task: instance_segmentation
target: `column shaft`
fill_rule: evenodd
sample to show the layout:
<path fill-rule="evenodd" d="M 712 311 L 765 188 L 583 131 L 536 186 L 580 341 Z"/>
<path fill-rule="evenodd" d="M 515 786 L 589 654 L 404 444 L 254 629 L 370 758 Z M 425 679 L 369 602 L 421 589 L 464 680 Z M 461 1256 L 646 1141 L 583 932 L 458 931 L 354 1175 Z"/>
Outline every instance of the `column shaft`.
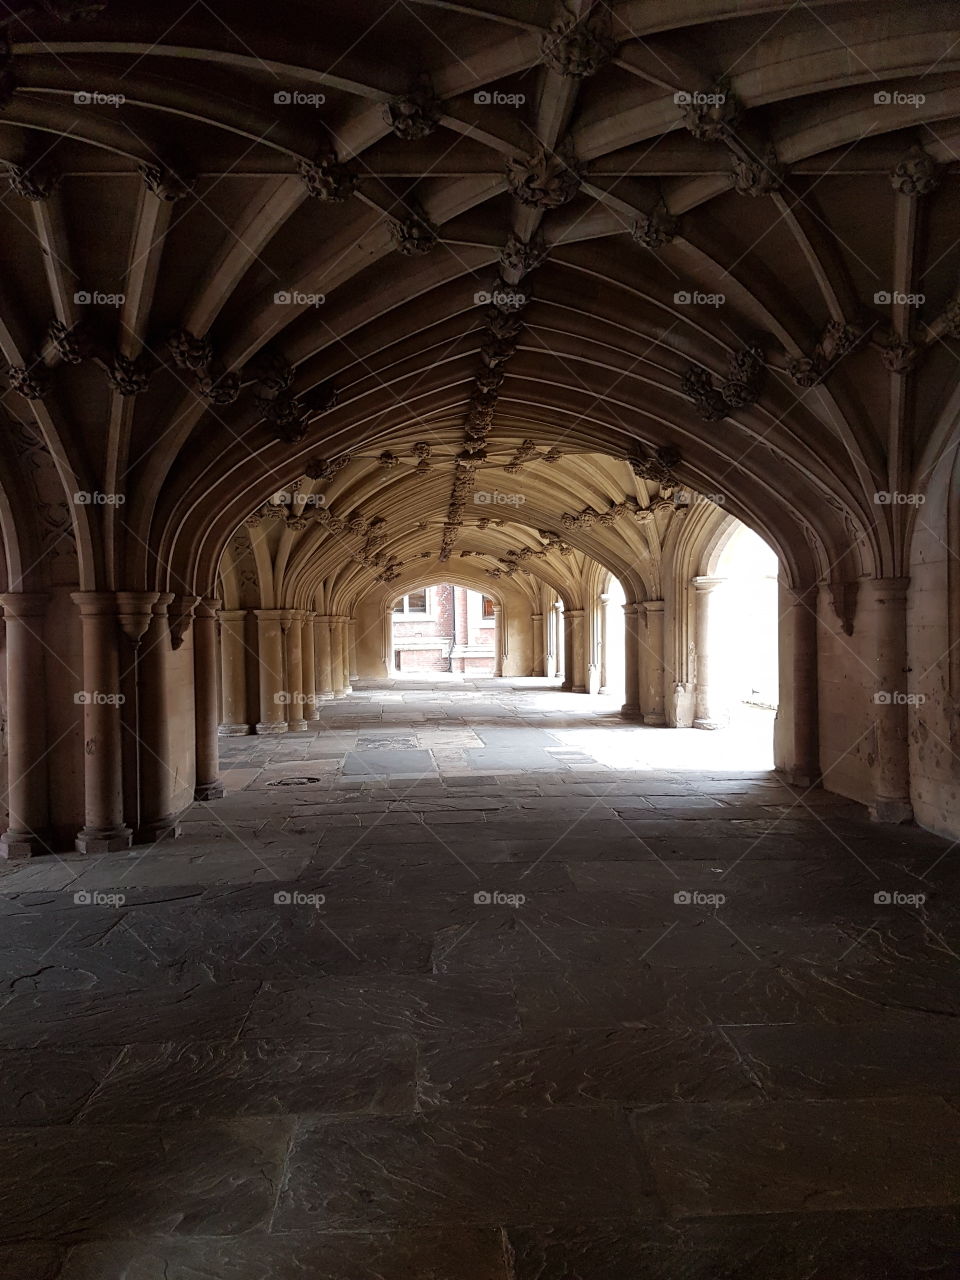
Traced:
<path fill-rule="evenodd" d="M 287 695 L 287 710 L 288 730 L 293 731 L 305 731 L 308 727 L 304 714 L 302 634 L 303 614 L 297 611 L 289 611 L 284 626 L 286 647 Z"/>
<path fill-rule="evenodd" d="M 250 733 L 250 720 L 247 709 L 246 666 L 246 641 L 245 634 L 247 609 L 221 611 L 219 616 L 220 628 L 222 693 L 222 721 L 219 727 L 219 734 L 226 736 L 241 736 Z"/>
<path fill-rule="evenodd" d="M 639 694 L 640 686 L 640 657 L 639 612 L 640 606 L 636 603 L 627 603 L 623 605 L 624 617 L 624 696 L 625 700 L 620 712 L 626 717 L 637 719 L 641 717 Z"/>
<path fill-rule="evenodd" d="M 712 625 L 711 616 L 716 588 L 725 580 L 717 577 L 701 577 L 693 579 L 696 590 L 696 653 L 695 716 L 693 728 L 716 729 L 725 727 L 727 720 L 722 708 L 717 701 L 717 692 L 712 683 L 711 660 Z"/>
<path fill-rule="evenodd" d="M 666 722 L 664 711 L 664 600 L 649 600 L 644 602 L 646 625 L 645 646 L 643 650 L 643 668 L 645 672 L 644 724 L 662 727 Z"/>
<path fill-rule="evenodd" d="M 533 613 L 531 617 L 532 639 L 532 675 L 536 677 L 545 676 L 544 657 L 544 618 L 542 613 Z"/>
<path fill-rule="evenodd" d="M 323 699 L 328 699 L 334 697 L 331 628 L 331 618 L 326 615 L 318 615 L 315 621 L 315 632 L 318 688 L 318 696 Z"/>
<path fill-rule="evenodd" d="M 586 679 L 587 653 L 586 648 L 585 617 L 584 609 L 568 610 L 566 616 L 571 621 L 572 651 L 571 690 L 576 693 L 583 693 L 587 692 Z"/>
<path fill-rule="evenodd" d="M 494 677 L 503 677 L 503 659 L 504 655 L 503 634 L 503 613 L 502 606 L 494 603 L 493 607 L 494 623 L 494 668 L 493 673 Z"/>
<path fill-rule="evenodd" d="M 867 592 L 867 623 L 872 625 L 876 679 L 873 708 L 876 737 L 874 773 L 874 801 L 870 811 L 874 820 L 900 823 L 912 820 L 908 736 L 906 609 L 908 579 L 874 579 L 863 584 Z"/>
<path fill-rule="evenodd" d="M 304 701 L 302 714 L 307 722 L 316 721 L 319 715 L 316 703 L 316 683 L 317 679 L 315 641 L 315 614 L 305 613 L 301 631 L 302 653 L 302 674 Z"/>
<path fill-rule="evenodd" d="M 170 767 L 171 751 L 170 718 L 170 655 L 172 651 L 168 610 L 175 597 L 171 592 L 157 595 L 152 604 L 150 621 L 137 650 L 139 721 L 139 804 L 137 838 L 146 842 L 154 842 L 162 838 L 176 838 L 182 832 L 175 811 L 174 790 L 175 776 Z"/>
<path fill-rule="evenodd" d="M 8 774 L 9 824 L 0 841 L 0 857 L 23 858 L 51 851 L 46 831 L 49 817 L 48 775 L 45 751 L 45 711 L 42 631 L 47 597 L 31 593 L 8 593 L 0 596 L 3 608 L 6 633 Z"/>
<path fill-rule="evenodd" d="M 194 689 L 196 766 L 194 798 L 199 801 L 208 801 L 222 798 L 224 793 L 219 770 L 219 686 L 217 616 L 218 600 L 204 597 L 196 607 L 193 626 L 194 638 Z"/>
<path fill-rule="evenodd" d="M 283 697 L 284 685 L 283 621 L 286 615 L 285 610 L 255 610 L 258 627 L 258 658 L 260 718 L 256 726 L 256 733 L 260 735 L 277 735 L 287 732 L 286 705 Z"/>

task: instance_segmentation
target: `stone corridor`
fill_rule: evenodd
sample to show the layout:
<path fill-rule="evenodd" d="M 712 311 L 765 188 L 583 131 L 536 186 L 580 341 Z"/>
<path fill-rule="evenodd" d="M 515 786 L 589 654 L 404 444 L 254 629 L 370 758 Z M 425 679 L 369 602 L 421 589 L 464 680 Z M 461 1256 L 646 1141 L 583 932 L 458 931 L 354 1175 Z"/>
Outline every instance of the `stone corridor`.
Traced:
<path fill-rule="evenodd" d="M 50 858 L 1 868 L 0 1273 L 1 1280 L 562 1280 L 867 1279 L 957 1275 L 960 1125 L 957 858 L 951 844 L 913 828 L 872 825 L 858 806 L 818 790 L 793 791 L 747 755 L 757 735 L 648 729 L 620 719 L 612 701 L 565 694 L 543 681 L 403 681 L 370 686 L 322 705 L 317 732 L 223 740 L 225 799 L 189 811 L 183 840 L 102 857 Z"/>

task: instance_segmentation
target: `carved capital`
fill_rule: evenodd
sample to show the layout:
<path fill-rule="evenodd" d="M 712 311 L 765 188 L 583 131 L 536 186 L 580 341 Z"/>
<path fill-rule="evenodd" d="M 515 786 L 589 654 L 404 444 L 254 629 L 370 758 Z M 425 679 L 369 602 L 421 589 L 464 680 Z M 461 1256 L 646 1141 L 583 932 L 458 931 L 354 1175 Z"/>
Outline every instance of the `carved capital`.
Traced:
<path fill-rule="evenodd" d="M 567 203 L 577 195 L 582 182 L 581 171 L 568 148 L 566 155 L 562 151 L 549 155 L 542 147 L 528 156 L 509 159 L 507 163 L 507 180 L 511 192 L 523 205 L 543 209 L 557 208 Z"/>
<path fill-rule="evenodd" d="M 435 93 L 428 76 L 421 75 L 407 94 L 392 98 L 384 107 L 384 117 L 395 135 L 403 140 L 414 141 L 424 138 L 434 131 L 443 113 L 443 102 Z"/>
<path fill-rule="evenodd" d="M 940 185 L 940 170 L 936 161 L 917 143 L 912 146 L 890 173 L 890 178 L 894 191 L 900 194 L 913 197 L 930 194 Z"/>
<path fill-rule="evenodd" d="M 342 202 L 349 198 L 357 189 L 359 178 L 353 169 L 337 160 L 335 154 L 330 153 L 313 162 L 301 160 L 298 165 L 298 174 L 309 195 L 314 198 L 328 202 Z"/>

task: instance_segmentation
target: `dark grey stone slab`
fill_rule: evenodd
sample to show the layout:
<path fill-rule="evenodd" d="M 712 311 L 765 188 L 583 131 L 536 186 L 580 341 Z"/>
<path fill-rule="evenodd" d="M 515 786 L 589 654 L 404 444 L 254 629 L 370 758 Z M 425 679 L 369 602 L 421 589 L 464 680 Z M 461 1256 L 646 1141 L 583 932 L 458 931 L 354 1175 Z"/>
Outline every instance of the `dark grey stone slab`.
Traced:
<path fill-rule="evenodd" d="M 757 1088 L 742 1067 L 737 1055 L 720 1031 L 685 1027 L 616 1029 L 502 1037 L 471 1046 L 427 1042 L 421 1050 L 418 1094 L 422 1105 L 494 1107 L 511 1106 L 589 1107 L 612 1102 L 637 1104 L 677 1100 L 694 1101 L 743 1099 L 759 1096 Z"/>
<path fill-rule="evenodd" d="M 0 1246 L 0 1280 L 61 1280 L 67 1247 L 41 1241 L 34 1241 L 20 1246 Z"/>
<path fill-rule="evenodd" d="M 402 1280 L 508 1280 L 502 1235 L 494 1228 L 453 1228 L 448 1230 L 388 1231 L 365 1234 L 296 1232 L 282 1235 L 255 1235 L 213 1240 L 189 1240 L 166 1237 L 120 1242 L 79 1245 L 72 1250 L 62 1272 L 9 1273 L 9 1280 L 65 1280 L 337 1280 Z M 8 1280 L 3 1266 L 0 1252 L 0 1280 Z"/>
<path fill-rule="evenodd" d="M 914 1280 L 920 1276 L 944 1280 L 960 1272 L 960 1217 L 956 1210 L 917 1209 L 868 1213 L 817 1213 L 702 1219 L 638 1225 L 628 1220 L 604 1224 L 510 1228 L 508 1234 L 515 1280 L 567 1280 L 600 1277 L 604 1280 L 792 1280 Z"/>
<path fill-rule="evenodd" d="M 629 1213 L 638 1218 L 656 1215 L 651 1179 L 619 1116 L 602 1111 L 463 1111 L 450 1109 L 407 1118 L 307 1122 L 297 1134 L 273 1226 L 274 1231 L 379 1229 L 440 1224 L 493 1225 L 574 1213 L 589 1217 Z"/>
<path fill-rule="evenodd" d="M 349 776 L 400 775 L 418 775 L 436 772 L 435 764 L 429 751 L 414 749 L 401 750 L 387 749 L 376 749 L 368 751 L 348 752 L 345 757 L 342 772 Z"/>
<path fill-rule="evenodd" d="M 160 1232 L 208 1236 L 231 1235 L 265 1227 L 272 1212 L 292 1132 L 291 1122 L 275 1118 L 162 1127 L 149 1125 L 52 1127 L 0 1130 L 0 1239 L 8 1244 L 37 1238 L 50 1242 L 123 1237 Z"/>
<path fill-rule="evenodd" d="M 73 1120 L 107 1075 L 122 1052 L 116 1048 L 88 1049 L 65 1049 L 46 1047 L 40 1049 L 0 1050 L 0 1127 L 60 1124 Z"/>
<path fill-rule="evenodd" d="M 372 979 L 348 978 L 306 983 L 270 983 L 256 996 L 242 1030 L 243 1038 L 278 1038 L 285 1035 L 307 1044 L 315 1035 L 342 1032 L 360 1032 L 370 1035 L 396 1033 L 416 1035 L 487 1036 L 518 1027 L 512 983 L 499 978 L 387 977 Z"/>
<path fill-rule="evenodd" d="M 960 1198 L 960 1167 L 955 1159 L 960 1139 L 960 1115 L 939 1098 L 833 1101 L 783 1101 L 755 1104 L 696 1104 L 632 1114 L 633 1124 L 656 1174 L 657 1185 L 671 1215 L 783 1213 L 820 1210 L 905 1208 L 956 1204 Z"/>
<path fill-rule="evenodd" d="M 343 1036 L 305 1045 L 288 1041 L 246 1040 L 240 1043 L 173 1043 L 128 1046 L 82 1111 L 80 1121 L 85 1124 L 120 1123 L 133 1116 L 144 1122 L 332 1112 L 393 1114 L 412 1110 L 414 1098 L 415 1047 L 412 1039 Z"/>

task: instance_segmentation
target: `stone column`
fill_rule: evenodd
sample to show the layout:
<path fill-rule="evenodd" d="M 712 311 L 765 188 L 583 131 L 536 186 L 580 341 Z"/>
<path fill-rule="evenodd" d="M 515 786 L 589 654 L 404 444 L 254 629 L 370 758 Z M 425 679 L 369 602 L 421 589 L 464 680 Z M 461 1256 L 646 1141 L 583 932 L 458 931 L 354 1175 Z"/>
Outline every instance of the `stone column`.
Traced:
<path fill-rule="evenodd" d="M 643 603 L 646 619 L 646 634 L 643 652 L 643 667 L 645 674 L 644 712 L 643 719 L 645 724 L 655 726 L 666 725 L 664 693 L 664 600 L 648 600 Z"/>
<path fill-rule="evenodd" d="M 317 697 L 325 700 L 334 697 L 332 666 L 331 620 L 329 615 L 318 615 L 315 620 L 315 641 L 317 665 Z"/>
<path fill-rule="evenodd" d="M 283 626 L 286 644 L 287 693 L 288 697 L 287 709 L 288 731 L 307 731 L 308 725 L 304 716 L 303 663 L 302 636 L 303 614 L 298 611 L 289 611 Z"/>
<path fill-rule="evenodd" d="M 502 604 L 493 604 L 494 624 L 494 668 L 493 673 L 494 677 L 503 677 L 503 615 Z"/>
<path fill-rule="evenodd" d="M 722 707 L 716 705 L 716 691 L 711 684 L 710 646 L 711 642 L 711 616 L 716 589 L 726 580 L 721 577 L 704 576 L 692 579 L 696 592 L 696 658 L 695 713 L 693 727 L 703 729 L 717 729 L 725 727 L 726 721 Z"/>
<path fill-rule="evenodd" d="M 532 676 L 539 677 L 545 675 L 544 654 L 544 618 L 542 613 L 533 613 L 531 617 L 532 637 Z"/>
<path fill-rule="evenodd" d="M 175 597 L 172 592 L 153 596 L 149 624 L 138 647 L 136 660 L 139 674 L 139 816 L 137 834 L 139 840 L 154 843 L 163 838 L 177 838 L 182 830 L 174 810 L 174 775 L 170 769 L 171 748 L 169 708 L 170 688 L 169 654 L 172 650 L 168 610 Z"/>
<path fill-rule="evenodd" d="M 341 656 L 343 687 L 343 691 L 346 695 L 352 692 L 350 677 L 351 664 L 350 659 L 350 642 L 349 617 L 342 616 L 338 619 L 341 650 Z"/>
<path fill-rule="evenodd" d="M 564 645 L 562 615 L 562 605 L 560 601 L 555 601 L 551 609 L 548 622 L 549 646 L 549 655 L 548 674 L 552 679 L 562 674 L 563 652 Z"/>
<path fill-rule="evenodd" d="M 346 670 L 343 661 L 343 653 L 344 647 L 342 618 L 333 614 L 330 619 L 331 665 L 331 675 L 334 697 L 342 697 L 348 690 L 348 682 Z"/>
<path fill-rule="evenodd" d="M 218 642 L 217 627 L 218 599 L 206 597 L 197 604 L 194 616 L 194 689 L 196 767 L 194 800 L 209 801 L 223 798 L 224 793 L 219 770 L 219 707 L 218 692 L 220 681 L 217 657 Z"/>
<path fill-rule="evenodd" d="M 567 611 L 566 615 L 570 620 L 572 627 L 572 683 L 571 688 L 573 693 L 583 693 L 587 692 L 586 683 L 586 658 L 585 612 L 581 609 Z"/>
<path fill-rule="evenodd" d="M 219 727 L 219 734 L 226 736 L 243 736 L 250 732 L 247 708 L 246 677 L 246 651 L 245 628 L 247 609 L 221 611 L 219 616 L 220 624 L 222 693 L 222 722 Z"/>
<path fill-rule="evenodd" d="M 623 716 L 633 719 L 641 719 L 641 714 L 639 695 L 640 648 L 639 625 L 640 604 L 627 602 L 623 605 L 624 617 L 624 659 L 625 663 L 624 682 L 625 700 L 620 712 Z"/>
<path fill-rule="evenodd" d="M 276 735 L 285 733 L 287 729 L 285 702 L 281 699 L 284 692 L 283 632 L 282 628 L 286 611 L 273 609 L 254 610 L 258 626 L 258 655 L 260 718 L 254 729 L 258 735 Z"/>
<path fill-rule="evenodd" d="M 356 635 L 357 623 L 356 619 L 351 617 L 347 621 L 348 666 L 349 678 L 352 686 L 354 680 L 358 679 L 356 649 Z"/>
<path fill-rule="evenodd" d="M 819 755 L 819 707 L 817 619 L 818 589 L 814 586 L 806 589 L 785 589 L 784 594 L 791 606 L 781 617 L 781 626 L 789 631 L 792 652 L 791 659 L 792 689 L 781 689 L 781 705 L 790 696 L 792 711 L 792 761 L 787 771 L 788 781 L 795 786 L 808 787 L 815 785 L 820 776 Z"/>
<path fill-rule="evenodd" d="M 83 656 L 83 710 L 85 825 L 76 838 L 76 850 L 81 853 L 104 853 L 128 849 L 132 842 L 132 831 L 124 823 L 122 788 L 121 718 L 119 698 L 119 679 L 117 601 L 112 593 L 78 592 L 70 596 L 80 609 Z"/>
<path fill-rule="evenodd" d="M 873 665 L 875 669 L 874 714 L 876 745 L 873 779 L 874 800 L 869 812 L 876 821 L 902 823 L 912 820 L 908 739 L 906 605 L 909 578 L 886 578 L 866 581 L 862 584 L 866 597 L 860 617 L 867 626 L 873 641 Z"/>
<path fill-rule="evenodd" d="M 597 693 L 603 695 L 607 694 L 610 674 L 607 668 L 608 628 L 608 618 L 609 594 L 601 593 L 598 597 L 599 612 L 598 616 Z"/>
<path fill-rule="evenodd" d="M 0 596 L 0 603 L 3 607 L 6 635 L 8 771 L 9 826 L 0 839 L 0 857 L 19 859 L 52 851 L 47 838 L 48 810 L 48 776 L 45 739 L 44 646 L 41 640 L 47 596 L 33 593 L 7 593 Z"/>
<path fill-rule="evenodd" d="M 304 615 L 301 631 L 302 653 L 302 674 L 304 699 L 303 708 L 303 715 L 308 724 L 317 720 L 319 715 L 316 700 L 316 665 L 315 642 L 315 615 L 309 612 Z"/>
<path fill-rule="evenodd" d="M 574 682 L 574 653 L 573 620 L 569 611 L 565 609 L 558 616 L 559 629 L 562 635 L 563 655 L 563 678 L 561 688 L 565 691 L 572 691 Z"/>

